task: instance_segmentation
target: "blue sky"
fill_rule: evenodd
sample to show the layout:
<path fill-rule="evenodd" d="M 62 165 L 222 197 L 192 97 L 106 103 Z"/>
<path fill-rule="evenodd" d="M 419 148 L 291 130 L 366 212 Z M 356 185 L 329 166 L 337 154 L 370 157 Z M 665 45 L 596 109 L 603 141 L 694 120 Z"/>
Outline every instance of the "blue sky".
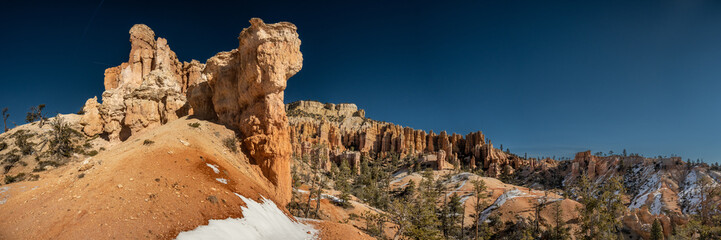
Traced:
<path fill-rule="evenodd" d="M 30 106 L 45 103 L 50 112 L 70 113 L 79 110 L 86 99 L 103 93 L 103 70 L 127 61 L 129 48 L 128 31 L 134 23 L 144 23 L 153 28 L 158 36 L 166 38 L 181 60 L 197 59 L 203 62 L 216 53 L 237 47 L 237 35 L 252 17 L 262 17 L 266 22 L 289 21 L 298 25 L 305 60 L 303 70 L 289 80 L 285 102 L 309 99 L 327 102 L 353 102 L 366 110 L 368 117 L 420 129 L 461 133 L 482 130 L 496 145 L 500 144 L 519 154 L 527 153 L 531 156 L 571 156 L 578 151 L 629 151 L 651 156 L 675 154 L 714 163 L 721 158 L 721 2 L 688 0 L 670 1 L 453 1 L 431 2 L 343 1 L 339 3 L 254 1 L 250 2 L 174 1 L 150 3 L 108 0 L 104 1 L 50 2 L 35 1 L 5 3 L 0 11 L 0 72 L 0 107 L 10 107 L 11 119 L 19 124 Z"/>

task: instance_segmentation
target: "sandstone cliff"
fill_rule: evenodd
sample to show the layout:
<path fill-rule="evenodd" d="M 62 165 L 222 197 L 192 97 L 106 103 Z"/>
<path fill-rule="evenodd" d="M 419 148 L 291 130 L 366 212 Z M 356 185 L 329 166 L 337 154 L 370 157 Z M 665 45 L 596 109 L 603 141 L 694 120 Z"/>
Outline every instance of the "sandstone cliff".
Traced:
<path fill-rule="evenodd" d="M 265 176 L 278 187 L 274 197 L 281 205 L 290 200 L 290 172 L 289 159 L 291 152 L 288 125 L 283 98 L 287 80 L 302 68 L 302 56 L 296 27 L 290 23 L 265 24 L 261 19 L 254 18 L 250 20 L 251 26 L 240 32 L 238 48 L 228 52 L 221 52 L 203 64 L 195 60 L 181 63 L 164 38 L 156 38 L 154 31 L 145 25 L 139 24 L 132 27 L 130 33 L 131 50 L 128 62 L 105 70 L 105 91 L 102 95 L 102 104 L 97 103 L 97 98 L 88 99 L 83 109 L 86 114 L 82 118 L 83 131 L 87 136 L 102 135 L 112 142 L 124 141 L 134 135 L 191 114 L 202 119 L 215 120 L 238 132 L 243 144 L 243 151 L 250 155 L 255 164 L 260 165 Z"/>
<path fill-rule="evenodd" d="M 493 147 L 491 141 L 486 139 L 482 132 L 473 132 L 466 135 L 450 134 L 443 131 L 439 134 L 374 120 L 365 117 L 365 111 L 359 108 L 354 104 L 325 104 L 313 101 L 298 101 L 287 105 L 287 111 L 290 119 L 292 151 L 300 156 L 310 153 L 311 145 L 320 145 L 328 148 L 327 159 L 338 161 L 350 161 L 352 167 L 360 161 L 361 154 L 373 157 L 384 157 L 394 154 L 401 158 L 409 157 L 431 165 L 438 169 L 447 169 L 467 167 L 471 169 L 481 168 L 487 172 L 487 176 L 496 177 L 500 176 L 504 167 L 509 166 L 511 170 L 527 166 L 535 167 L 537 161 L 531 160 L 526 160 Z"/>

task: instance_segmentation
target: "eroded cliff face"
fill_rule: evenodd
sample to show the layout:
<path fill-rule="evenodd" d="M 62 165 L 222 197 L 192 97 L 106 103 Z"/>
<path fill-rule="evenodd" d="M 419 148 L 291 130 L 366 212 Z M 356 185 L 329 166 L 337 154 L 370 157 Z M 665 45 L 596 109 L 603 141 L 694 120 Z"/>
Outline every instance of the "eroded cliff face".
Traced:
<path fill-rule="evenodd" d="M 383 157 L 396 153 L 401 159 L 408 156 L 413 157 L 438 169 L 451 169 L 457 167 L 481 168 L 487 172 L 487 176 L 495 177 L 500 175 L 505 166 L 509 166 L 511 171 L 526 166 L 535 167 L 536 161 L 531 159 L 526 160 L 493 147 L 491 141 L 485 139 L 483 132 L 473 132 L 466 135 L 449 134 L 444 131 L 439 134 L 374 120 L 365 118 L 365 111 L 359 108 L 354 104 L 325 104 L 313 101 L 299 101 L 286 105 L 291 124 L 291 141 L 293 148 L 293 152 L 300 156 L 310 153 L 311 145 L 325 146 L 329 150 L 327 156 L 328 161 L 348 161 L 353 167 L 358 161 L 353 153 L 365 154 L 377 157 Z M 320 164 L 328 169 L 331 164 L 325 162 Z"/>
<path fill-rule="evenodd" d="M 203 73 L 208 82 L 201 82 L 193 86 L 194 90 L 191 95 L 191 104 L 198 114 L 211 118 L 217 118 L 219 122 L 239 131 L 245 151 L 260 165 L 265 176 L 278 187 L 277 198 L 284 206 L 290 199 L 291 190 L 290 159 L 291 152 L 288 122 L 283 101 L 287 80 L 302 68 L 302 55 L 300 51 L 300 42 L 295 25 L 285 22 L 273 24 L 265 24 L 262 20 L 255 18 L 251 20 L 251 27 L 244 29 L 239 35 L 239 48 L 232 51 L 220 53 L 208 60 L 206 67 Z"/>
<path fill-rule="evenodd" d="M 198 74 L 203 65 L 196 61 L 181 63 L 174 52 L 170 48 L 166 39 L 160 38 L 156 39 L 154 31 L 144 24 L 136 24 L 129 30 L 131 47 L 128 61 L 120 65 L 106 70 L 104 82 L 106 91 L 102 95 L 102 104 L 88 100 L 84 108 L 85 112 L 98 113 L 84 118 L 84 132 L 88 135 L 107 134 L 109 140 L 114 141 L 125 140 L 130 136 L 146 129 L 158 126 L 188 114 L 190 109 L 187 103 L 186 94 L 189 84 L 199 81 L 202 76 Z"/>
<path fill-rule="evenodd" d="M 155 38 L 155 32 L 146 25 L 138 24 L 132 27 L 130 33 L 131 50 L 128 62 L 106 70 L 104 83 L 106 90 L 102 96 L 102 104 L 98 103 L 96 98 L 89 99 L 83 109 L 86 114 L 82 117 L 83 132 L 90 136 L 99 134 L 106 135 L 111 142 L 123 141 L 134 135 L 187 115 L 193 115 L 202 119 L 216 120 L 239 133 L 244 152 L 262 169 L 264 175 L 278 188 L 274 197 L 280 205 L 284 205 L 290 200 L 291 188 L 290 163 L 291 148 L 287 118 L 283 101 L 287 80 L 302 68 L 302 55 L 300 51 L 300 43 L 295 25 L 285 22 L 267 25 L 259 18 L 250 19 L 251 26 L 242 30 L 238 38 L 240 47 L 228 52 L 221 52 L 203 64 L 196 60 L 181 63 L 164 38 Z"/>

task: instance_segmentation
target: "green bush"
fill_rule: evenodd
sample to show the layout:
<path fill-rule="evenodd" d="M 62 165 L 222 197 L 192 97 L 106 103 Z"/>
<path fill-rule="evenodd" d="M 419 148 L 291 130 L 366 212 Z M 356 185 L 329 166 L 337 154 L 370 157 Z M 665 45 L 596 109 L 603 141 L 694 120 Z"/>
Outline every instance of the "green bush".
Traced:
<path fill-rule="evenodd" d="M 24 133 L 27 131 L 19 131 L 14 134 L 15 136 L 16 142 L 15 140 L 15 145 L 19 148 L 22 155 L 27 155 L 33 152 L 33 143 L 29 141 L 29 138 L 33 136 L 33 134 L 29 134 Z"/>
<path fill-rule="evenodd" d="M 76 151 L 76 148 L 73 137 L 78 135 L 77 131 L 73 130 L 68 123 L 67 123 L 58 115 L 50 124 L 52 128 L 49 144 L 50 148 L 49 149 L 51 154 L 60 157 L 70 157 L 72 153 Z"/>
<path fill-rule="evenodd" d="M 90 156 L 94 156 L 98 154 L 98 151 L 97 150 L 93 150 L 91 151 L 86 153 L 86 155 Z"/>
<path fill-rule="evenodd" d="M 229 138 L 225 138 L 223 141 L 224 146 L 226 147 L 233 152 L 237 152 L 236 138 L 232 137 L 227 137 Z"/>
<path fill-rule="evenodd" d="M 200 125 L 200 123 L 199 122 L 193 122 L 195 123 L 190 123 L 187 125 L 194 128 L 198 128 Z"/>
<path fill-rule="evenodd" d="M 145 141 L 144 139 L 143 145 L 150 145 L 154 143 L 154 141 L 147 139 Z"/>
<path fill-rule="evenodd" d="M 22 181 L 25 179 L 26 175 L 25 173 L 20 173 L 15 176 L 7 175 L 5 177 L 5 184 L 8 184 L 16 182 Z"/>
<path fill-rule="evenodd" d="M 57 167 L 61 165 L 60 163 L 53 161 L 40 161 L 33 171 L 34 172 L 36 172 L 45 171 L 45 167 L 48 166 Z"/>

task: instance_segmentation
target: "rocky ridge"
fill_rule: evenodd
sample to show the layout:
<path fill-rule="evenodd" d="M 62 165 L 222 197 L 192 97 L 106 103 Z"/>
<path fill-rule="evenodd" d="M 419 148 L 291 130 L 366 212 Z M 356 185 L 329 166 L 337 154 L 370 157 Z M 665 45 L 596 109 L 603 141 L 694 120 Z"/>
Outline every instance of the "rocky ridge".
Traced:
<path fill-rule="evenodd" d="M 533 168 L 540 167 L 534 159 L 527 160 L 493 147 L 491 140 L 487 140 L 481 131 L 469 133 L 465 136 L 456 133 L 450 134 L 444 131 L 437 134 L 432 131 L 428 132 L 385 122 L 376 121 L 365 117 L 365 111 L 359 108 L 354 104 L 325 104 L 313 101 L 299 101 L 286 105 L 291 127 L 291 143 L 293 147 L 293 152 L 300 156 L 311 153 L 313 145 L 325 146 L 321 150 L 328 160 L 322 164 L 325 169 L 330 169 L 330 160 L 339 161 L 343 160 L 350 161 L 352 166 L 358 163 L 362 156 L 383 157 L 393 154 L 397 155 L 401 158 L 409 157 L 416 158 L 433 166 L 438 170 L 444 169 L 463 168 L 475 169 L 480 168 L 486 171 L 486 176 L 497 177 L 501 175 L 505 166 L 510 173 L 525 166 Z"/>

